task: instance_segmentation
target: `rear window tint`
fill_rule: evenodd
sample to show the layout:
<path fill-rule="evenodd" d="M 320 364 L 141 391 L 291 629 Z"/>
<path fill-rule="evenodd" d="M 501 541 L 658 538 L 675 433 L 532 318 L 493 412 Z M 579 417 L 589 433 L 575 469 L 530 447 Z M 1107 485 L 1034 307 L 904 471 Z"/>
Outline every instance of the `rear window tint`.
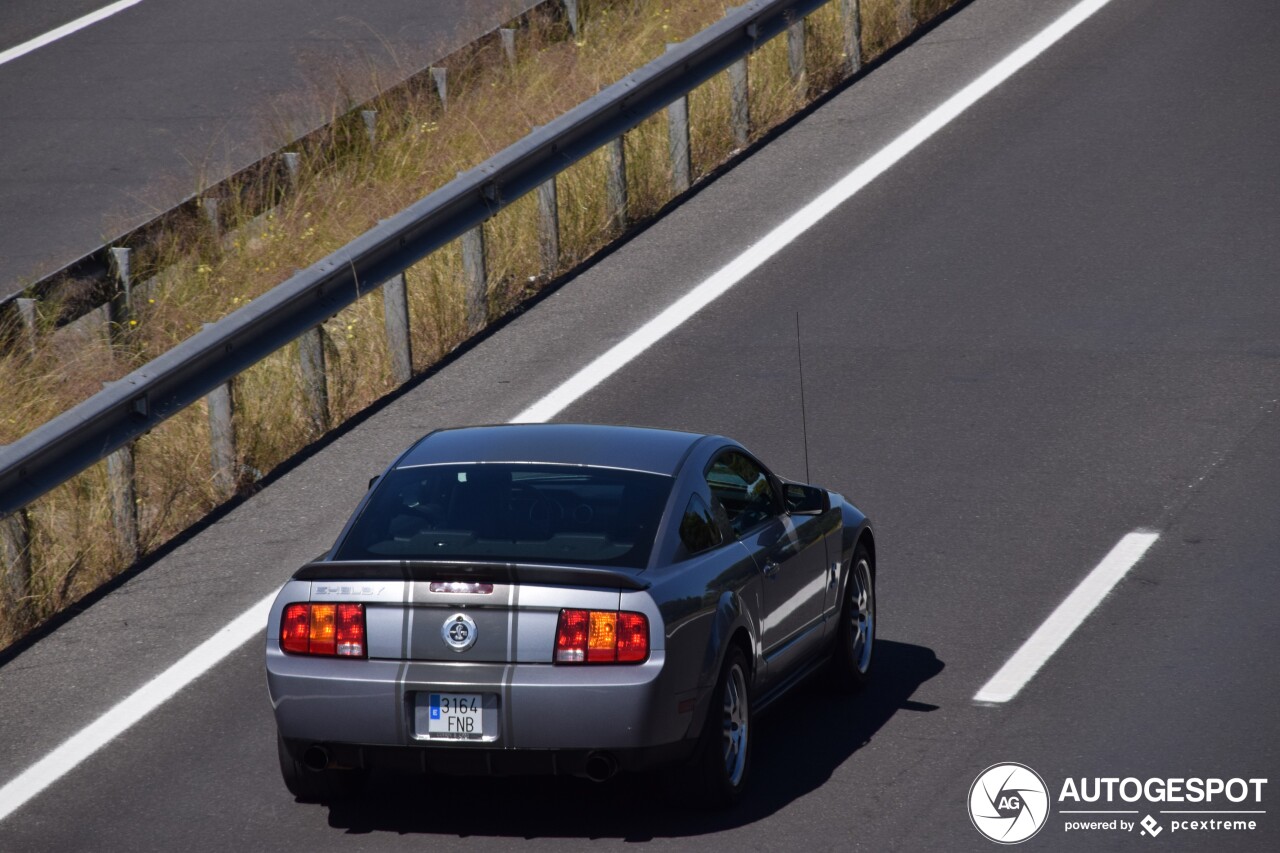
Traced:
<path fill-rule="evenodd" d="M 377 484 L 368 504 L 337 549 L 336 560 L 380 559 L 487 560 L 644 568 L 647 564 L 660 518 L 672 486 L 673 478 L 655 474 L 590 467 L 520 463 L 435 465 L 393 470 Z"/>
<path fill-rule="evenodd" d="M 681 540 L 690 554 L 696 554 L 721 544 L 723 537 L 720 529 L 705 501 L 696 492 L 691 498 L 683 516 L 679 530 Z"/>
<path fill-rule="evenodd" d="M 706 479 L 713 498 L 725 508 L 735 533 L 740 535 L 778 512 L 776 497 L 769 480 L 762 468 L 743 454 L 735 452 L 727 452 L 718 457 L 706 474 Z"/>

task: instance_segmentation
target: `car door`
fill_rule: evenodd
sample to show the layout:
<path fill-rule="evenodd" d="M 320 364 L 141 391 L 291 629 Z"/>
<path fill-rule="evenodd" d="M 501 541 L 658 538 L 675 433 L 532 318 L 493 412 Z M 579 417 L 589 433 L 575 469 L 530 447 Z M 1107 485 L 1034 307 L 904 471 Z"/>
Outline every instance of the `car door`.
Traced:
<path fill-rule="evenodd" d="M 742 451 L 729 450 L 718 455 L 707 469 L 706 479 L 713 498 L 722 506 L 735 535 L 746 545 L 762 575 L 761 639 L 770 681 L 783 675 L 812 651 L 821 638 L 822 610 L 826 576 L 825 549 L 821 534 L 813 527 L 801 528 L 785 511 L 775 483 L 762 466 Z"/>
<path fill-rule="evenodd" d="M 807 549 L 821 541 L 821 552 L 825 559 L 826 574 L 822 610 L 824 625 L 823 634 L 829 638 L 838 627 L 838 622 L 833 618 L 839 607 L 840 588 L 839 579 L 841 547 L 842 516 L 839 509 L 831 507 L 829 495 L 822 489 L 804 484 L 783 482 L 782 489 L 788 516 L 794 521 L 802 548 Z"/>

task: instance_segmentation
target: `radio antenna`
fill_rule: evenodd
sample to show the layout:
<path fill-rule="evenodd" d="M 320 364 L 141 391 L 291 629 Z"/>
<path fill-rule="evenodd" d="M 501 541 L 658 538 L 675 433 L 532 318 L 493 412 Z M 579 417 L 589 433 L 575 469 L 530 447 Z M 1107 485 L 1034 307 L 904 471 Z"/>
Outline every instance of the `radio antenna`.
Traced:
<path fill-rule="evenodd" d="M 803 369 L 802 352 L 800 329 L 800 315 L 798 310 L 795 314 L 795 326 L 800 389 L 800 404 L 802 420 L 802 436 L 804 452 L 805 472 L 805 480 L 807 484 L 811 482 L 809 467 L 809 457 L 807 439 L 807 423 L 805 401 Z"/>

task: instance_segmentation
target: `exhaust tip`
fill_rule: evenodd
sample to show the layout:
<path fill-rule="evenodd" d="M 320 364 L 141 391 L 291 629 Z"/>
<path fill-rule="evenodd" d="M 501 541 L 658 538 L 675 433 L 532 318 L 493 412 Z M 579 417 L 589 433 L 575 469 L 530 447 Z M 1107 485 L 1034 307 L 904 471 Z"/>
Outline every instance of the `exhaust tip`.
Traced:
<path fill-rule="evenodd" d="M 612 754 L 605 752 L 592 752 L 586 758 L 584 771 L 588 779 L 598 783 L 605 782 L 614 776 L 618 770 L 618 761 Z"/>
<path fill-rule="evenodd" d="M 306 767 L 312 770 L 317 771 L 326 769 L 330 763 L 330 757 L 327 751 L 324 747 L 317 745 L 312 745 L 303 753 L 303 762 Z"/>

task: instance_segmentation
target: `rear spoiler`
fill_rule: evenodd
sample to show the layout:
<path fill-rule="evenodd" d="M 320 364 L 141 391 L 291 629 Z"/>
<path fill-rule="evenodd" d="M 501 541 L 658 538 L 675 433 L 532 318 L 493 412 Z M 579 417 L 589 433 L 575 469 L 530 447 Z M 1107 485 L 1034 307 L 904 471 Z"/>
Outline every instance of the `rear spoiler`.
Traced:
<path fill-rule="evenodd" d="M 293 575 L 294 580 L 320 580 L 477 581 L 507 584 L 537 584 L 646 590 L 651 584 L 626 570 L 591 567 L 530 564 L 416 561 L 313 561 L 301 567 Z"/>

